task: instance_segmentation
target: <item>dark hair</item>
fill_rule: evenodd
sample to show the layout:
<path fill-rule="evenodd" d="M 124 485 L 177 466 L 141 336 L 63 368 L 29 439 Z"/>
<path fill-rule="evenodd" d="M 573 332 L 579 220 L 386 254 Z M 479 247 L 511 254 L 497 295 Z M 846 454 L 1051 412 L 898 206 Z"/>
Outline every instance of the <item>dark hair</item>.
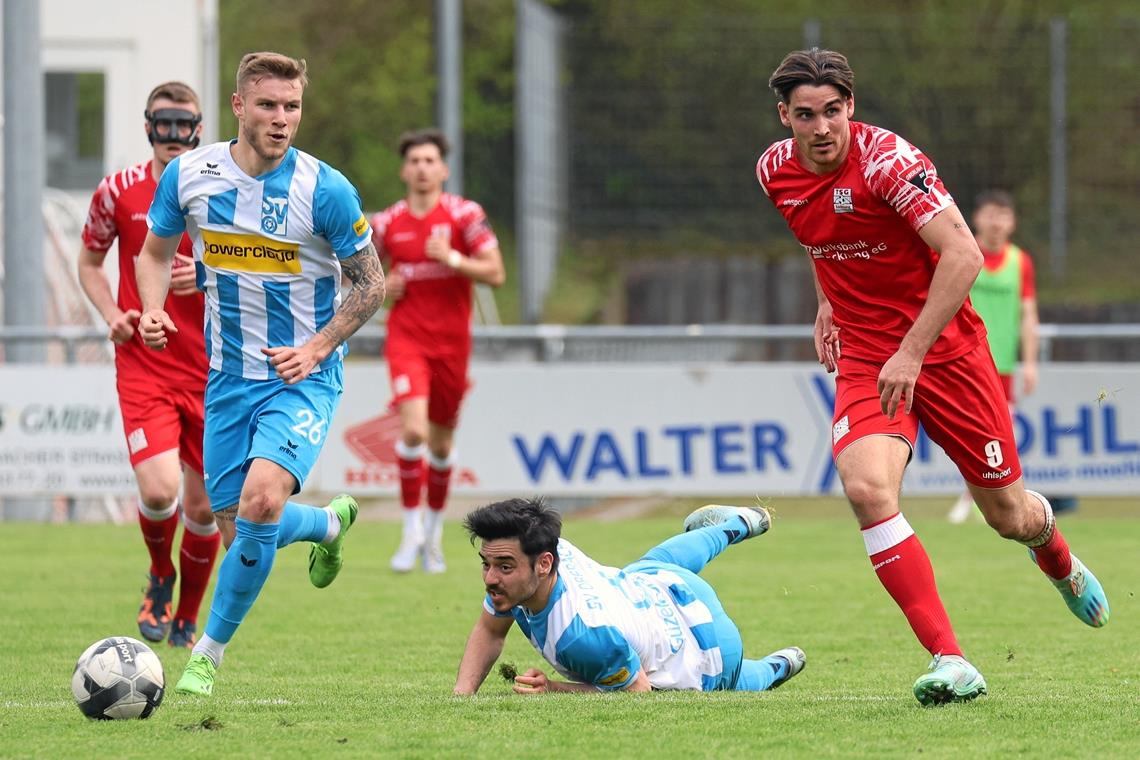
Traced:
<path fill-rule="evenodd" d="M 549 551 L 555 559 L 551 569 L 556 571 L 558 564 L 557 544 L 560 536 L 562 522 L 560 513 L 546 505 L 542 499 L 527 499 L 515 498 L 486 505 L 471 512 L 464 520 L 463 527 L 468 532 L 472 545 L 478 539 L 484 541 L 517 538 L 524 554 L 528 556 L 533 567 L 538 556 Z"/>
<path fill-rule="evenodd" d="M 429 144 L 435 145 L 439 150 L 441 158 L 445 159 L 450 149 L 450 144 L 443 132 L 436 128 L 426 128 L 404 132 L 399 138 L 398 149 L 401 158 L 406 157 L 407 151 L 413 147 Z"/>
<path fill-rule="evenodd" d="M 786 56 L 769 79 L 769 86 L 785 104 L 789 102 L 793 90 L 800 85 L 811 85 L 816 86 L 833 85 L 845 99 L 852 97 L 854 86 L 854 74 L 845 56 L 837 52 L 814 47 L 809 50 L 793 51 Z"/>
<path fill-rule="evenodd" d="M 154 102 L 159 99 L 165 99 L 180 103 L 193 103 L 196 110 L 201 111 L 199 99 L 195 91 L 188 85 L 179 81 L 169 81 L 158 85 L 152 89 L 146 100 L 146 111 L 149 113 Z"/>
<path fill-rule="evenodd" d="M 991 189 L 982 192 L 977 197 L 975 203 L 975 210 L 981 209 L 985 205 L 993 205 L 1015 211 L 1015 206 L 1013 198 L 1007 191 L 996 189 Z"/>
<path fill-rule="evenodd" d="M 236 89 L 240 96 L 247 82 L 260 80 L 267 77 L 299 81 L 303 91 L 308 82 L 306 59 L 296 59 L 279 53 L 268 51 L 262 51 L 245 54 L 239 64 L 236 75 Z"/>

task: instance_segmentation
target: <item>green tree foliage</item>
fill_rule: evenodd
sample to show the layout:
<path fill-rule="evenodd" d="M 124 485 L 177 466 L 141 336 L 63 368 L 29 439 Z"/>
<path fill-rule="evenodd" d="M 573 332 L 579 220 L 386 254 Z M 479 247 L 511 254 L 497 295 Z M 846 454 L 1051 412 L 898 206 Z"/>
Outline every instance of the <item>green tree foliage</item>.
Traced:
<path fill-rule="evenodd" d="M 340 0 L 332 5 L 322 0 L 293 0 L 285 5 L 267 0 L 224 0 L 220 3 L 221 93 L 219 135 L 232 134 L 236 128 L 229 104 L 237 65 L 244 52 L 269 49 L 306 59 L 311 81 L 305 96 L 302 126 L 296 145 L 344 171 L 356 185 L 367 209 L 378 210 L 403 196 L 396 145 L 402 131 L 435 124 L 436 73 L 433 4 L 424 0 L 404 2 L 373 2 L 369 0 Z M 511 0 L 473 0 L 464 4 L 465 92 L 464 112 L 467 141 L 467 192 L 474 197 L 491 197 L 485 205 L 499 214 L 510 210 L 511 164 L 503 165 L 504 153 L 509 157 L 512 129 L 513 14 Z"/>

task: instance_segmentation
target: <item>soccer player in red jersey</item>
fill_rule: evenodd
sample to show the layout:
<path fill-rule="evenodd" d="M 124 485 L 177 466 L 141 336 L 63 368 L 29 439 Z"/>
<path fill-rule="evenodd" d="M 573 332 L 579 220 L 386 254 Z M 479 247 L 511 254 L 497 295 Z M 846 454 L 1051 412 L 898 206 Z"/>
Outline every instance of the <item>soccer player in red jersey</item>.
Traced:
<path fill-rule="evenodd" d="M 135 261 L 148 232 L 146 217 L 159 179 L 169 161 L 197 145 L 201 132 L 199 99 L 193 89 L 181 82 L 168 82 L 154 87 L 147 100 L 145 129 L 152 146 L 152 159 L 103 178 L 95 191 L 82 235 L 77 275 L 85 293 L 107 323 L 115 349 L 117 389 L 128 449 L 139 491 L 139 521 L 151 561 L 147 587 L 138 618 L 140 634 L 152 642 L 167 639 L 172 647 L 190 647 L 195 643 L 197 615 L 221 541 L 204 489 L 202 456 L 204 401 L 207 361 L 204 343 L 204 298 L 197 288 L 189 238 L 183 237 L 171 276 L 172 290 L 165 307 L 186 328 L 172 338 L 165 352 L 147 350 L 136 330 L 142 307 L 135 280 Z M 118 295 L 114 297 L 103 265 L 106 253 L 118 238 Z M 181 505 L 183 530 L 177 571 L 171 558 Z M 177 610 L 171 612 L 175 579 L 182 574 Z"/>
<path fill-rule="evenodd" d="M 442 190 L 448 175 L 448 142 L 440 130 L 426 129 L 402 134 L 398 147 L 403 160 L 400 176 L 407 186 L 406 198 L 372 217 L 373 241 L 382 260 L 387 260 L 388 293 L 394 301 L 388 320 L 385 354 L 389 366 L 393 403 L 401 418 L 401 436 L 397 444 L 404 523 L 400 545 L 390 564 L 398 572 L 410 572 L 421 555 L 424 571 L 438 573 L 446 569 L 441 547 L 442 520 L 455 458 L 452 443 L 462 400 L 468 388 L 467 370 L 471 346 L 472 282 L 498 286 L 504 282 L 505 272 L 497 239 L 478 203 Z M 427 513 L 419 507 L 426 477 Z"/>
<path fill-rule="evenodd" d="M 1024 488 L 1009 412 L 981 321 L 966 299 L 983 261 L 977 243 L 927 156 L 888 130 L 850 120 L 854 113 L 854 74 L 843 55 L 815 48 L 788 54 L 768 82 L 779 98 L 778 115 L 793 136 L 768 147 L 756 167 L 759 182 L 811 259 L 819 306 L 813 335 L 818 357 L 828 372 L 838 370 L 833 427 L 833 456 L 847 496 L 856 515 L 874 571 L 907 619 L 920 642 L 935 657 L 930 670 L 914 683 L 914 694 L 923 705 L 968 700 L 987 692 L 985 680 L 963 654 L 937 591 L 932 566 L 916 535 L 899 510 L 899 496 L 904 470 L 911 456 L 919 422 L 957 465 L 990 526 L 1003 537 L 1022 543 L 1077 617 L 1095 628 L 1109 621 L 1109 605 L 1099 581 L 1069 550 L 1045 498 Z"/>

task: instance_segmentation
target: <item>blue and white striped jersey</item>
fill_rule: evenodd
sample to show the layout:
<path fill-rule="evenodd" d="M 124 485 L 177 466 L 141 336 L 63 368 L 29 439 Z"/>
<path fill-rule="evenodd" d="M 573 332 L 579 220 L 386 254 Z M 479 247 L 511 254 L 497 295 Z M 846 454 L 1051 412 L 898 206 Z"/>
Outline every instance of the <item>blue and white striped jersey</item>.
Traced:
<path fill-rule="evenodd" d="M 185 153 L 171 162 L 163 173 L 147 218 L 152 232 L 165 238 L 187 231 L 192 239 L 199 287 L 206 292 L 206 345 L 211 369 L 251 379 L 273 378 L 275 372 L 261 348 L 302 345 L 331 320 L 340 302 L 341 260 L 368 246 L 371 233 L 356 190 L 341 173 L 304 152 L 290 148 L 277 169 L 256 178 L 246 175 L 232 159 L 229 142 L 220 142 Z M 347 348 L 342 344 L 321 365 L 322 370 L 341 361 Z"/>
<path fill-rule="evenodd" d="M 725 687 L 724 668 L 710 610 L 678 574 L 663 565 L 660 569 L 630 572 L 599 564 L 564 539 L 560 539 L 558 576 L 546 608 L 532 615 L 520 605 L 505 613 L 496 613 L 487 596 L 483 609 L 498 617 L 512 616 L 524 634 L 548 662 L 565 678 L 594 685 L 602 690 L 614 690 L 630 685 L 640 668 L 644 668 L 654 689 L 688 689 L 709 691 Z"/>

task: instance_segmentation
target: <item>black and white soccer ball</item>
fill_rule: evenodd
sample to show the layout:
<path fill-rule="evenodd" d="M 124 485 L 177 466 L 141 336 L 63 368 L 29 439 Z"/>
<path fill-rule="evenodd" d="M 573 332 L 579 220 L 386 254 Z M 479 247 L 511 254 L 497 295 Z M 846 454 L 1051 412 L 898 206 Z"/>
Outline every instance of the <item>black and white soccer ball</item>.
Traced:
<path fill-rule="evenodd" d="M 103 639 L 89 646 L 78 659 L 72 679 L 72 690 L 80 710 L 89 718 L 102 720 L 149 718 L 161 704 L 164 694 L 164 673 L 160 659 L 146 644 L 133 638 L 120 636 Z"/>

